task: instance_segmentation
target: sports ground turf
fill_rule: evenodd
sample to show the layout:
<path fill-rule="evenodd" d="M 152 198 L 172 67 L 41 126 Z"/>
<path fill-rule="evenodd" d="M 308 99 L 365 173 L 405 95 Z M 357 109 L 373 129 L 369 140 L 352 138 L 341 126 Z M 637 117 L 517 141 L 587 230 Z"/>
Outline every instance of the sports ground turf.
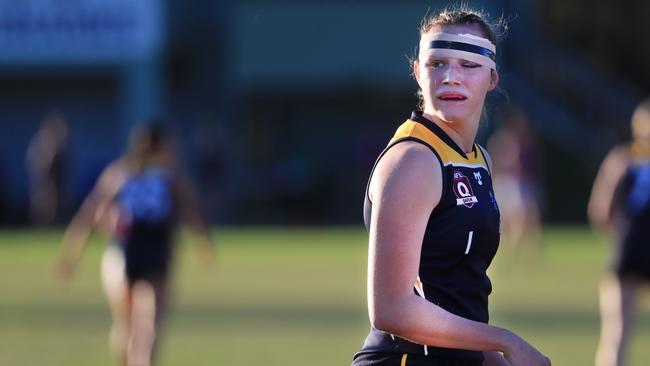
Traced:
<path fill-rule="evenodd" d="M 210 268 L 201 267 L 190 244 L 180 247 L 174 286 L 173 304 L 161 343 L 159 365 L 230 365 L 304 365 L 317 366 L 348 365 L 352 355 L 360 346 L 368 330 L 365 302 L 366 236 L 360 228 L 290 229 L 234 228 L 215 231 L 219 260 Z M 102 238 L 94 238 L 85 253 L 76 276 L 70 284 L 63 286 L 54 279 L 53 270 L 61 232 L 0 231 L 0 365 L 112 365 L 107 348 L 107 335 L 110 319 L 99 284 L 99 261 L 104 242 Z M 536 256 L 523 252 L 515 255 L 502 246 L 490 271 L 494 286 L 491 302 L 492 323 L 509 327 L 535 344 L 559 366 L 592 365 L 599 324 L 597 306 L 597 282 L 607 259 L 607 244 L 584 228 L 556 228 L 545 230 L 543 254 Z M 630 366 L 646 366 L 650 357 L 650 313 L 646 294 L 631 350 Z"/>

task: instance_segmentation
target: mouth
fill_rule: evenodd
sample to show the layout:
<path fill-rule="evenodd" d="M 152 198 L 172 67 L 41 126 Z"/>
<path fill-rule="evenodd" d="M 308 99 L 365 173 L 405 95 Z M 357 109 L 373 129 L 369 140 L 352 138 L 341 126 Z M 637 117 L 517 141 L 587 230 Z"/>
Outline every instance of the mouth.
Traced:
<path fill-rule="evenodd" d="M 463 101 L 467 99 L 467 97 L 459 93 L 446 93 L 439 96 L 438 97 L 439 100 L 448 101 Z"/>

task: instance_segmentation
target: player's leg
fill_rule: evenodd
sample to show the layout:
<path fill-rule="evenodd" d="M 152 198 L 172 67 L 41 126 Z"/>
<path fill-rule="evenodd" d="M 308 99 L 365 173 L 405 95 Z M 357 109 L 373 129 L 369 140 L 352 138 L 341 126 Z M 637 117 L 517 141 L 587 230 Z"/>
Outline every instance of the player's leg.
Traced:
<path fill-rule="evenodd" d="M 540 210 L 535 197 L 530 196 L 525 199 L 526 230 L 526 244 L 531 247 L 537 254 L 541 253 L 542 247 L 542 223 Z"/>
<path fill-rule="evenodd" d="M 602 280 L 600 287 L 601 331 L 600 340 L 596 356 L 596 366 L 621 366 L 625 364 L 624 360 L 628 337 L 633 319 L 635 315 L 635 307 L 638 284 L 635 280 L 631 279 L 621 278 L 614 274 L 610 274 Z"/>
<path fill-rule="evenodd" d="M 156 277 L 153 281 L 153 289 L 154 287 L 156 305 L 155 322 L 154 337 L 151 352 L 151 357 L 154 361 L 156 353 L 156 348 L 162 329 L 164 317 L 165 317 L 167 310 L 169 292 L 167 275 L 163 274 Z"/>
<path fill-rule="evenodd" d="M 128 350 L 128 362 L 129 366 L 147 366 L 151 364 L 151 350 L 153 346 L 153 341 L 155 329 L 155 295 L 153 287 L 149 281 L 143 280 L 137 280 L 131 285 L 130 290 L 132 300 L 131 315 L 131 323 Z"/>
<path fill-rule="evenodd" d="M 126 353 L 129 334 L 129 307 L 128 286 L 125 273 L 125 267 L 124 256 L 120 248 L 114 245 L 109 245 L 106 250 L 102 258 L 101 265 L 101 275 L 103 288 L 105 293 L 112 317 L 112 323 L 109 335 L 109 346 L 119 365 L 126 365 Z"/>
<path fill-rule="evenodd" d="M 149 279 L 135 281 L 131 287 L 131 292 L 132 300 L 130 338 L 128 356 L 129 362 L 129 366 L 146 366 L 151 365 L 160 325 L 166 306 L 166 282 L 164 277 L 158 276 Z"/>

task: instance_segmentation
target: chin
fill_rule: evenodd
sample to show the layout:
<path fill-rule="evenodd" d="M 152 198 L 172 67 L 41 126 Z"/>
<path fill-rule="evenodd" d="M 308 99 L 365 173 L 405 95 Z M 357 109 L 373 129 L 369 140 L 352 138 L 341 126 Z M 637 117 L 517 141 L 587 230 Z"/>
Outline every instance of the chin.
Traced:
<path fill-rule="evenodd" d="M 449 123 L 453 123 L 459 121 L 467 120 L 469 117 L 468 115 L 463 113 L 443 112 L 439 112 L 434 115 L 444 122 Z"/>

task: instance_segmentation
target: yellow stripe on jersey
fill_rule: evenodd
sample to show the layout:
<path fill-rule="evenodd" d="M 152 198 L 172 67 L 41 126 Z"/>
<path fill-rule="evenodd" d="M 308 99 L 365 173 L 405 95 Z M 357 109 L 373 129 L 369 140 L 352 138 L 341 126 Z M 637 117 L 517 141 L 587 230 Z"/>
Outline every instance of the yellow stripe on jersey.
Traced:
<path fill-rule="evenodd" d="M 402 355 L 400 366 L 406 366 L 407 355 L 406 353 Z"/>
<path fill-rule="evenodd" d="M 466 157 L 460 154 L 446 143 L 439 137 L 425 126 L 415 121 L 409 119 L 400 126 L 391 140 L 389 145 L 401 139 L 412 137 L 421 140 L 427 144 L 438 153 L 444 165 L 464 166 L 473 167 L 482 167 L 489 171 L 488 167 L 480 147 L 474 143 L 474 149 L 477 154 L 471 153 Z"/>
<path fill-rule="evenodd" d="M 650 144 L 638 140 L 634 141 L 630 144 L 629 150 L 633 160 L 637 162 L 642 162 L 650 160 Z"/>

